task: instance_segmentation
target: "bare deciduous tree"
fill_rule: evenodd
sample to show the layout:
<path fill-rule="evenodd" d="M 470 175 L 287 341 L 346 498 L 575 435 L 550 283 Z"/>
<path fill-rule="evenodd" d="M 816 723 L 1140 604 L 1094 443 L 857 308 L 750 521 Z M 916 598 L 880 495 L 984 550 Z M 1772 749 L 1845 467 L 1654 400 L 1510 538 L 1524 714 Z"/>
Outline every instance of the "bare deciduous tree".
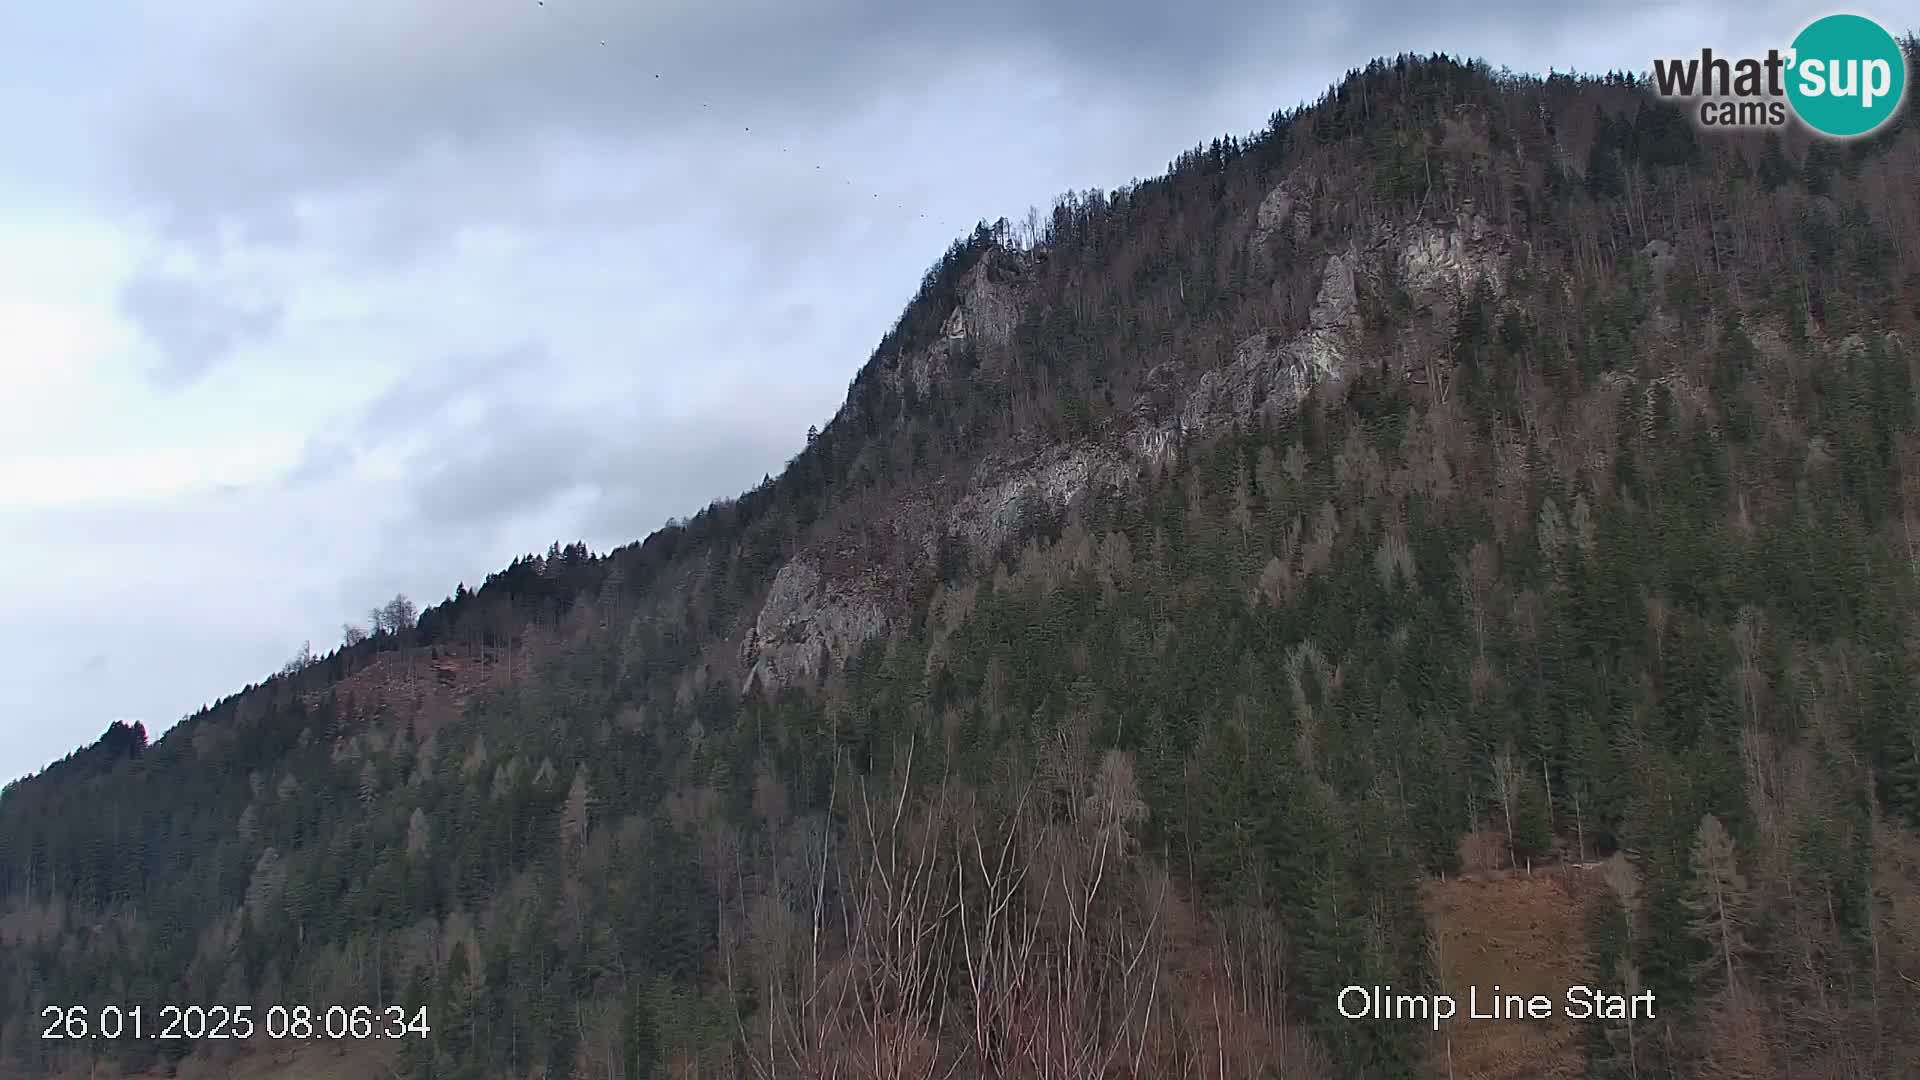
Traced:
<path fill-rule="evenodd" d="M 300 649 L 281 669 L 281 675 L 289 675 L 296 674 L 312 666 L 316 661 L 311 648 L 311 641 L 303 643 Z"/>
<path fill-rule="evenodd" d="M 1739 870 L 1734 841 L 1716 817 L 1710 814 L 1702 817 L 1691 854 L 1695 893 L 1688 901 L 1696 931 L 1714 944 L 1718 966 L 1724 966 L 1725 986 L 1729 992 L 1737 991 L 1736 960 L 1747 948 L 1744 933 L 1748 892 L 1746 880 Z"/>
<path fill-rule="evenodd" d="M 1507 842 L 1508 866 L 1516 865 L 1514 824 L 1515 806 L 1520 785 L 1523 781 L 1524 766 L 1515 759 L 1512 749 L 1509 745 L 1495 755 L 1490 763 L 1492 782 L 1495 796 L 1501 807 Z"/>

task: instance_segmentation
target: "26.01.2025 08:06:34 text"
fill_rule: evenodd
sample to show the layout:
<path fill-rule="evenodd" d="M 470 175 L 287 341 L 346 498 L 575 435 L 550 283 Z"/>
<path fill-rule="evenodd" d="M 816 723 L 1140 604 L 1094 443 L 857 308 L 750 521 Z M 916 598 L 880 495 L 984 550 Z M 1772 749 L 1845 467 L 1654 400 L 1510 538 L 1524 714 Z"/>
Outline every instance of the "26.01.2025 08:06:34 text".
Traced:
<path fill-rule="evenodd" d="M 245 1040 L 261 1035 L 274 1040 L 360 1040 L 425 1038 L 432 1032 L 425 1006 L 410 1011 L 398 1006 L 334 1006 L 317 1008 L 305 1005 L 256 1007 L 249 1005 L 182 1006 L 168 1005 L 151 1010 L 143 1006 L 106 1006 L 100 1007 L 47 1005 L 41 1012 L 42 1040 L 108 1040 L 153 1038 L 163 1040 Z"/>

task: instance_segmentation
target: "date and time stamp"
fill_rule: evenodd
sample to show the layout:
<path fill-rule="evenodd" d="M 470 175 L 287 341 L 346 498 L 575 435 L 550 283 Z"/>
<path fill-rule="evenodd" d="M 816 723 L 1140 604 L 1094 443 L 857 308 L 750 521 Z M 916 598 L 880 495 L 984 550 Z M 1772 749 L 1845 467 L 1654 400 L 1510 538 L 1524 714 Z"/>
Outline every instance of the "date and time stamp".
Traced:
<path fill-rule="evenodd" d="M 429 1037 L 431 1030 L 426 1007 L 408 1009 L 397 1006 L 347 1005 L 319 1006 L 301 1005 L 109 1006 L 45 1006 L 40 1014 L 42 1040 L 184 1040 L 248 1040 L 263 1036 L 268 1040 L 389 1041 Z"/>

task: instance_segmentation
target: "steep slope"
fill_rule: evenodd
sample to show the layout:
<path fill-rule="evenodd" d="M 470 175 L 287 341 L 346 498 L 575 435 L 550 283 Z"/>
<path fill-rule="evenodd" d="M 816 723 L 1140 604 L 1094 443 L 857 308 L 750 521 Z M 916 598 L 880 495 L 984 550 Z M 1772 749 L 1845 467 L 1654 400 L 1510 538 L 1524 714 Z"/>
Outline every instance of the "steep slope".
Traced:
<path fill-rule="evenodd" d="M 1217 140 L 1150 182 L 1063 199 L 1031 245 L 985 225 L 947 254 L 850 388 L 846 405 L 777 479 L 606 557 L 556 545 L 397 629 L 235 695 L 153 743 L 124 730 L 0 795 L 0 1062 L 22 1076 L 277 1049 L 262 1042 L 38 1039 L 45 1004 L 366 1004 L 428 1009 L 434 1032 L 391 1047 L 404 1076 L 894 1075 L 1411 1076 L 1446 1068 L 1421 1024 L 1343 1020 L 1334 1002 L 1345 985 L 1444 986 L 1421 887 L 1463 869 L 1620 856 L 1579 931 L 1595 978 L 1656 990 L 1659 1018 L 1546 1039 L 1560 1071 L 1605 1076 L 1908 1076 L 1920 1058 L 1920 630 L 1919 129 L 1910 118 L 1852 145 L 1702 133 L 1625 80 L 1517 79 L 1441 58 L 1380 61 L 1253 138 Z"/>

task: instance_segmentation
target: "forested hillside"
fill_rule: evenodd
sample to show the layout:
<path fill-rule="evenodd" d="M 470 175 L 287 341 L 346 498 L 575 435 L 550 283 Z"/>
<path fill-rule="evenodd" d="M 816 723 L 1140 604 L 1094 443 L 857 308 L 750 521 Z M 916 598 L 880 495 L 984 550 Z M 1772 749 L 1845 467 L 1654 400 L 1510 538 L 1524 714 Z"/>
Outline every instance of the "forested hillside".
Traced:
<path fill-rule="evenodd" d="M 614 553 L 556 546 L 451 599 L 222 701 L 154 740 L 124 727 L 0 795 L 0 1074 L 101 1075 L 274 1051 L 264 1041 L 42 1040 L 44 1005 L 367 1004 L 427 1008 L 432 1035 L 395 1042 L 383 1061 L 402 1077 L 1446 1077 L 1454 1048 L 1422 1023 L 1342 1020 L 1334 998 L 1348 984 L 1435 987 L 1446 959 L 1421 896 L 1443 878 L 1565 866 L 1593 882 L 1571 932 L 1594 985 L 1656 991 L 1658 1019 L 1585 1024 L 1551 1065 L 1594 1077 L 1905 1077 L 1920 1074 L 1920 133 L 1911 113 L 1857 142 L 1703 132 L 1628 78 L 1519 77 L 1439 56 L 1375 62 L 1259 133 L 1194 149 L 1157 179 L 1068 197 L 1027 227 L 983 226 L 949 252 L 851 385 L 845 406 L 779 477 Z"/>

